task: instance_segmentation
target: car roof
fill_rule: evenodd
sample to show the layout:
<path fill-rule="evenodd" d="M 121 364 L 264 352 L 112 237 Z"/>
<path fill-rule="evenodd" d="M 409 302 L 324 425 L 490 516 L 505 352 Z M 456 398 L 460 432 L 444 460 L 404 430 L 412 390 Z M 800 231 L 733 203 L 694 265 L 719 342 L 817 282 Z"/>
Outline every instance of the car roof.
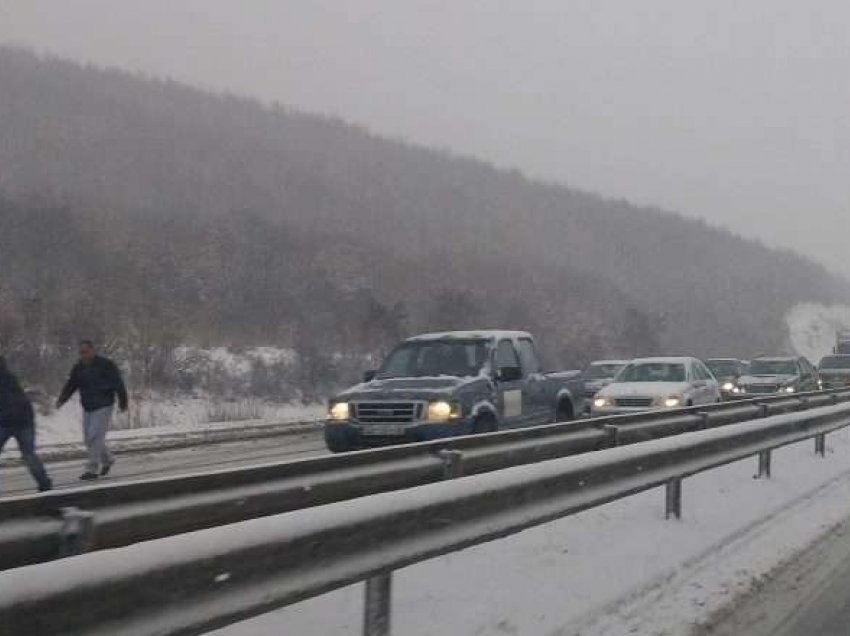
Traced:
<path fill-rule="evenodd" d="M 589 366 L 615 365 L 625 365 L 629 363 L 629 360 L 622 360 L 606 359 L 604 360 L 596 360 L 591 362 Z"/>
<path fill-rule="evenodd" d="M 655 363 L 678 364 L 683 364 L 692 363 L 695 359 L 692 357 L 648 357 L 646 358 L 637 358 L 631 361 L 630 364 L 641 363 Z"/>
<path fill-rule="evenodd" d="M 485 339 L 489 340 L 498 339 L 513 339 L 526 338 L 531 339 L 531 335 L 527 332 L 521 331 L 499 330 L 479 330 L 477 331 L 467 330 L 465 331 L 453 331 L 428 333 L 415 336 L 407 339 L 407 342 L 459 339 L 467 340 L 472 339 Z"/>
<path fill-rule="evenodd" d="M 738 362 L 738 363 L 742 362 L 742 360 L 737 358 L 708 358 L 704 361 L 707 362 Z"/>
<path fill-rule="evenodd" d="M 785 356 L 761 356 L 754 359 L 753 361 L 796 361 L 799 357 L 791 355 L 787 355 Z"/>

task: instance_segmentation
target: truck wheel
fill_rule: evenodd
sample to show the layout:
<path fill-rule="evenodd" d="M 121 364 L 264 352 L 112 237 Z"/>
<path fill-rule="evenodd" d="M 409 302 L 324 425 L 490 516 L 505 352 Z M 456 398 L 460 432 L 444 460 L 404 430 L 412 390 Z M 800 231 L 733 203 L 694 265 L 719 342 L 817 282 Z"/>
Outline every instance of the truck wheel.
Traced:
<path fill-rule="evenodd" d="M 473 434 L 479 434 L 492 432 L 496 432 L 498 429 L 495 418 L 489 414 L 485 414 L 477 417 L 473 427 Z"/>
<path fill-rule="evenodd" d="M 574 412 L 572 404 L 567 400 L 562 400 L 557 407 L 555 417 L 555 422 L 566 422 L 574 420 Z"/>

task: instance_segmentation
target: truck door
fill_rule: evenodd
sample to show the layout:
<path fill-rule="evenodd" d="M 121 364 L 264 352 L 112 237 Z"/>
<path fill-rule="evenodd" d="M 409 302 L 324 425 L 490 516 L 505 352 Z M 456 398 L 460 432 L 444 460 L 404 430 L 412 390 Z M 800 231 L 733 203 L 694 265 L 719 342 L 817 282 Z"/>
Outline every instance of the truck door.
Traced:
<path fill-rule="evenodd" d="M 528 411 L 527 423 L 532 424 L 544 424 L 552 421 L 555 405 L 547 394 L 545 379 L 542 373 L 538 355 L 533 341 L 529 338 L 519 338 L 518 343 L 519 356 L 526 382 L 525 390 L 526 404 Z"/>
<path fill-rule="evenodd" d="M 502 339 L 498 343 L 494 356 L 495 378 L 500 406 L 501 423 L 505 427 L 514 427 L 523 425 L 527 418 L 527 407 L 523 405 L 526 400 L 524 394 L 525 382 L 520 361 L 513 343 L 510 339 Z"/>

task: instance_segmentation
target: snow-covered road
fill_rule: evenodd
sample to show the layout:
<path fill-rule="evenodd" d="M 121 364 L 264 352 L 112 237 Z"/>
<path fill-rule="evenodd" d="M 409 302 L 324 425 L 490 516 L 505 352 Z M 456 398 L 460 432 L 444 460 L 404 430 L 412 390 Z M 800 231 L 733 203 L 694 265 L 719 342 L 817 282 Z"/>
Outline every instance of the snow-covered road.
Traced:
<path fill-rule="evenodd" d="M 137 480 L 147 478 L 198 472 L 214 469 L 245 466 L 323 454 L 327 452 L 319 432 L 263 438 L 231 443 L 205 444 L 181 449 L 119 454 L 113 472 L 108 478 L 109 482 Z M 15 465 L 0 467 L 0 496 L 7 496 L 34 492 L 34 485 L 24 466 Z M 47 468 L 57 488 L 66 488 L 80 485 L 78 478 L 82 470 L 82 461 L 47 462 Z"/>

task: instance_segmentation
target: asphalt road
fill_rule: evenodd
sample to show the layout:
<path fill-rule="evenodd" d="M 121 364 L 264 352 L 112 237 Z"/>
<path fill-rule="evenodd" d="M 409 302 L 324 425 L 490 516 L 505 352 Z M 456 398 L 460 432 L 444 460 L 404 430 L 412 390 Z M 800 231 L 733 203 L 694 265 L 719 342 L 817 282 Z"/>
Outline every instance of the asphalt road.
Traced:
<path fill-rule="evenodd" d="M 780 568 L 759 585 L 755 585 L 748 598 L 741 602 L 736 609 L 722 620 L 706 629 L 697 630 L 697 635 L 731 636 L 850 636 L 850 518 L 828 532 L 820 541 L 793 560 Z"/>
<path fill-rule="evenodd" d="M 103 480 L 111 482 L 123 482 L 163 476 L 176 475 L 226 468 L 255 465 L 319 455 L 327 453 L 320 433 L 313 432 L 296 435 L 287 435 L 236 442 L 205 444 L 180 449 L 120 454 L 110 476 Z M 0 497 L 27 494 L 35 491 L 35 484 L 24 466 L 0 466 Z M 81 460 L 47 463 L 47 468 L 57 489 L 75 487 L 84 483 L 78 480 L 83 468 Z"/>

